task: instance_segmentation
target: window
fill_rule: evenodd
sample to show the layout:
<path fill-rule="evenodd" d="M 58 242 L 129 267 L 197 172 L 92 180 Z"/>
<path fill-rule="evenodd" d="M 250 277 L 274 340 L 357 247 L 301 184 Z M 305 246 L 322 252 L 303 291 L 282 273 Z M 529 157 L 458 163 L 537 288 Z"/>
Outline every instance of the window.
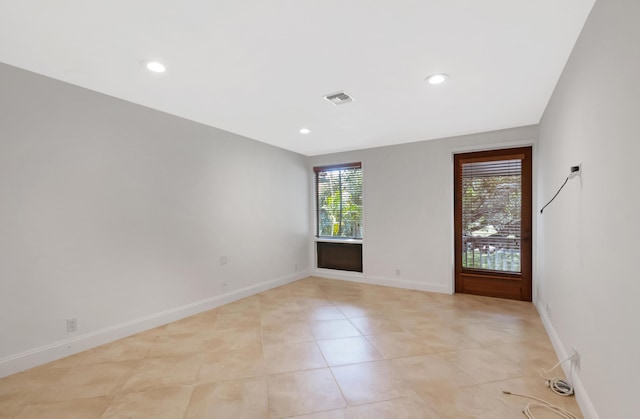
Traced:
<path fill-rule="evenodd" d="M 351 238 L 362 239 L 362 175 L 361 162 L 339 165 L 319 167 L 314 167 L 316 192 L 316 237 Z"/>
<path fill-rule="evenodd" d="M 531 301 L 532 295 L 531 269 L 532 253 L 532 147 L 521 147 L 454 154 L 454 174 L 455 292 Z"/>
<path fill-rule="evenodd" d="M 521 158 L 512 159 L 481 161 L 462 163 L 461 169 L 462 193 L 462 268 L 468 268 L 512 272 L 520 272 L 521 242 L 522 170 Z"/>

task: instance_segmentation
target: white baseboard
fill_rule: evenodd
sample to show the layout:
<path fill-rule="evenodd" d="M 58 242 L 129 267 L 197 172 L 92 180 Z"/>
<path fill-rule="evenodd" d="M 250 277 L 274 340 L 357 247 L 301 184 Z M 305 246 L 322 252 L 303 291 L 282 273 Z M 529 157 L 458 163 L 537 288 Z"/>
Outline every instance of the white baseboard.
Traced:
<path fill-rule="evenodd" d="M 575 396 L 579 406 L 585 419 L 598 419 L 600 418 L 585 388 L 577 371 L 571 371 L 568 363 L 561 365 L 564 372 L 574 386 Z M 562 343 L 558 334 L 546 313 L 536 302 L 536 307 L 559 360 L 567 359 L 570 355 Z"/>
<path fill-rule="evenodd" d="M 452 294 L 452 291 L 446 286 L 439 284 L 418 281 L 384 277 L 374 276 L 367 276 L 368 282 L 377 285 L 379 285 L 421 291 L 439 293 L 448 294 Z"/>
<path fill-rule="evenodd" d="M 312 274 L 315 276 L 331 279 L 343 280 L 363 283 L 377 285 L 414 290 L 447 294 L 452 294 L 450 287 L 439 284 L 410 280 L 367 275 L 360 273 L 323 269 L 315 269 Z"/>
<path fill-rule="evenodd" d="M 309 276 L 309 271 L 303 271 L 272 280 L 266 281 L 179 307 L 167 310 L 147 316 L 94 331 L 72 338 L 29 350 L 0 359 L 0 378 L 13 374 L 107 343 L 200 313 L 229 303 Z"/>
<path fill-rule="evenodd" d="M 312 271 L 312 275 L 318 277 L 340 280 L 358 282 L 365 282 L 365 278 L 363 274 L 359 272 L 354 272 L 335 270 L 318 268 Z"/>

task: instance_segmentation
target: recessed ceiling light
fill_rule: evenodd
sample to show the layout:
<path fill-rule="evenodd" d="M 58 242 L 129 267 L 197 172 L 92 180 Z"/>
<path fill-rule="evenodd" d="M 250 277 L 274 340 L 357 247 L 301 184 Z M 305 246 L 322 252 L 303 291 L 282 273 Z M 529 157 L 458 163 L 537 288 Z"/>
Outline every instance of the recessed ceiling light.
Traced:
<path fill-rule="evenodd" d="M 429 76 L 425 79 L 431 84 L 440 84 L 447 80 L 448 76 L 449 75 L 443 74 L 434 74 Z"/>
<path fill-rule="evenodd" d="M 146 61 L 145 64 L 146 68 L 150 71 L 158 73 L 162 73 L 166 71 L 166 67 L 161 63 L 156 61 Z"/>
<path fill-rule="evenodd" d="M 310 129 L 306 128 L 302 128 L 298 131 L 302 134 L 309 134 L 311 132 Z"/>

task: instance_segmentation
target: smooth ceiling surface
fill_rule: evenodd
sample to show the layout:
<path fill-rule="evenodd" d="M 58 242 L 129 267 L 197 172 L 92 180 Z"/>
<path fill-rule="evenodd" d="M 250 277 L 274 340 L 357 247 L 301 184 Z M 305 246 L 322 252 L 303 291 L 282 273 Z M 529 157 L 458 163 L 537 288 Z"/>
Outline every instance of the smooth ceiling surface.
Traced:
<path fill-rule="evenodd" d="M 538 123 L 563 68 L 595 0 L 320 0 L 181 0 L 98 1 L 94 0 L 22 1 L 0 0 L 0 61 L 18 67 L 294 151 L 310 155 L 432 139 Z M 357 100 L 337 107 L 323 99 L 324 95 L 345 90 Z M 168 68 L 164 74 L 150 74 L 141 64 L 148 59 L 161 60 Z M 427 75 L 441 72 L 451 76 L 445 85 L 431 86 L 423 82 Z M 297 131 L 304 126 L 312 131 L 304 136 Z"/>

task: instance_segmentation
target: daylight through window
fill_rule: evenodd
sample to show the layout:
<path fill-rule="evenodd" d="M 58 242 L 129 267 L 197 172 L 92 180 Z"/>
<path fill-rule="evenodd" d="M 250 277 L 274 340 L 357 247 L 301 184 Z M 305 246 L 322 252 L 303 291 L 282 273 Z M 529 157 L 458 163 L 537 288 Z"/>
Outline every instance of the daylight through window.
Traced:
<path fill-rule="evenodd" d="M 348 238 L 361 239 L 363 227 L 362 212 L 362 174 L 361 163 L 351 163 L 342 165 L 315 167 L 316 205 L 316 236 L 321 237 Z"/>
<path fill-rule="evenodd" d="M 512 159 L 463 163 L 462 168 L 462 268 L 468 268 L 512 272 L 520 272 L 521 243 L 522 167 L 521 159 Z"/>

